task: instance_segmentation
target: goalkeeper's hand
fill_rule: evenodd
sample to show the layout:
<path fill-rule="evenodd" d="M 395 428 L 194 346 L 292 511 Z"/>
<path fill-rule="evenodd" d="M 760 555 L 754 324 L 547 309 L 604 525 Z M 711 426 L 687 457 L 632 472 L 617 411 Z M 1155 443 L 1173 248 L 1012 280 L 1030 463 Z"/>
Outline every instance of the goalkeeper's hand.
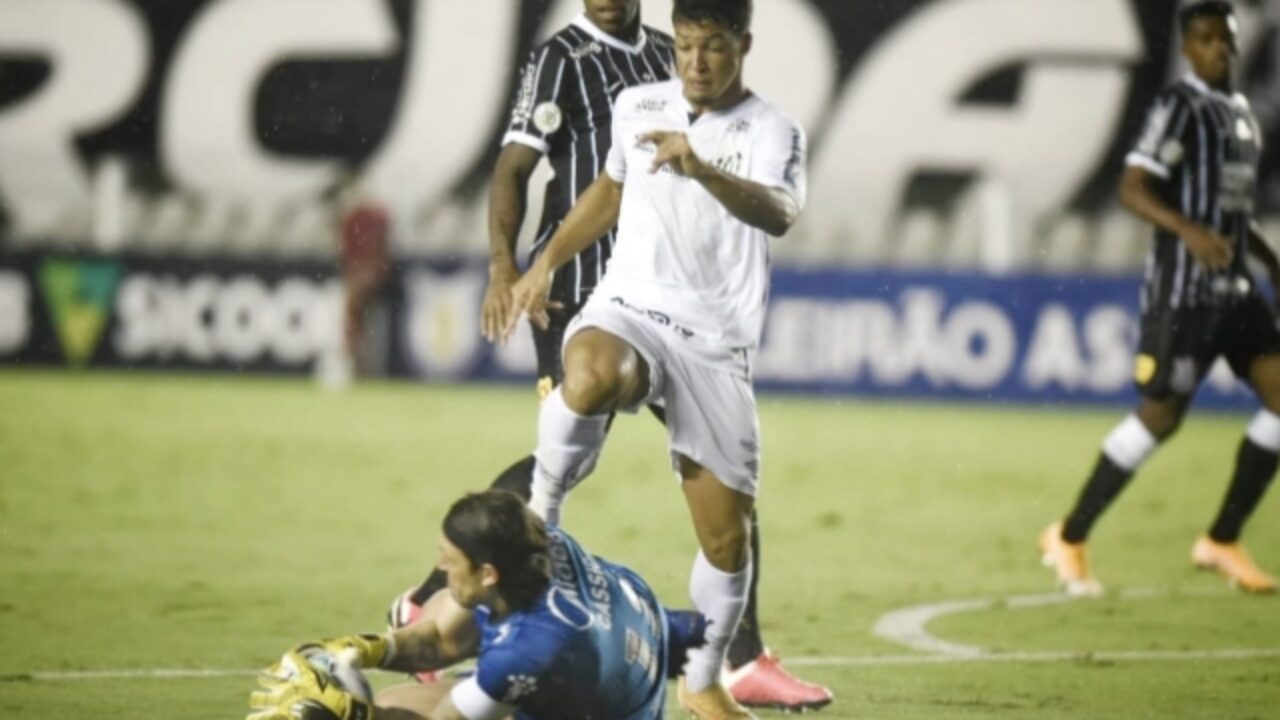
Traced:
<path fill-rule="evenodd" d="M 251 693 L 249 703 L 251 710 L 245 720 L 374 720 L 374 710 L 372 705 L 339 688 L 331 678 L 316 669 L 295 649 L 284 655 L 281 660 L 265 670 L 258 679 L 262 689 Z"/>
<path fill-rule="evenodd" d="M 344 657 L 360 668 L 368 669 L 381 667 L 391 653 L 393 645 L 390 635 L 360 634 L 324 640 L 319 643 L 327 650 L 337 656 Z"/>

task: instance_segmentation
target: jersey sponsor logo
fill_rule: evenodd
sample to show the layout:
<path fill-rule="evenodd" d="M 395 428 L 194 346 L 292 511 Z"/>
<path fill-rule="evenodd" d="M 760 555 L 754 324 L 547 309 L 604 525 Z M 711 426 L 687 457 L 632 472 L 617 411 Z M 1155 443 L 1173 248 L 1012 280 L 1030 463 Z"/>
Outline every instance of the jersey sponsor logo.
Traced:
<path fill-rule="evenodd" d="M 44 263 L 39 270 L 39 281 L 67 362 L 75 366 L 83 366 L 92 358 L 110 318 L 122 270 L 118 263 L 106 262 L 50 260 Z"/>
<path fill-rule="evenodd" d="M 804 159 L 803 145 L 799 128 L 792 128 L 791 147 L 791 152 L 784 170 L 784 182 L 793 189 L 797 187 L 800 169 Z"/>
<path fill-rule="evenodd" d="M 503 703 L 510 705 L 516 705 L 520 699 L 527 697 L 537 692 L 538 688 L 537 678 L 529 675 L 519 674 L 514 674 L 507 677 L 508 688 L 503 697 Z"/>
<path fill-rule="evenodd" d="M 1171 390 L 1179 394 L 1189 394 L 1195 390 L 1197 384 L 1198 374 L 1197 363 L 1193 357 L 1177 357 L 1173 359 L 1169 382 Z"/>
<path fill-rule="evenodd" d="M 635 112 L 650 113 L 664 113 L 668 105 L 668 101 L 663 99 L 651 98 L 643 98 L 636 103 L 635 108 Z"/>
<path fill-rule="evenodd" d="M 696 336 L 695 332 L 675 322 L 665 313 L 659 311 L 637 307 L 629 303 L 620 297 L 611 297 L 610 302 L 671 330 L 684 339 L 688 339 Z"/>
<path fill-rule="evenodd" d="M 535 127 L 545 135 L 553 134 L 562 127 L 563 113 L 557 104 L 548 101 L 538 105 L 532 112 L 532 119 Z"/>
<path fill-rule="evenodd" d="M 532 116 L 536 90 L 535 85 L 537 74 L 537 63 L 532 61 L 524 66 L 521 73 L 521 80 L 516 102 L 512 110 L 512 124 L 521 124 L 527 122 Z"/>
<path fill-rule="evenodd" d="M 585 57 L 602 52 L 603 48 L 599 42 L 593 40 L 570 50 L 570 57 L 575 60 L 579 60 Z"/>
<path fill-rule="evenodd" d="M 740 152 L 733 152 L 717 158 L 711 162 L 712 166 L 725 173 L 732 175 L 738 175 L 743 165 L 743 154 Z"/>
<path fill-rule="evenodd" d="M 1241 162 L 1229 162 L 1222 165 L 1220 174 L 1219 195 L 1218 201 L 1222 211 L 1233 212 L 1252 213 L 1254 206 L 1254 202 L 1256 182 L 1256 169 L 1251 163 Z"/>

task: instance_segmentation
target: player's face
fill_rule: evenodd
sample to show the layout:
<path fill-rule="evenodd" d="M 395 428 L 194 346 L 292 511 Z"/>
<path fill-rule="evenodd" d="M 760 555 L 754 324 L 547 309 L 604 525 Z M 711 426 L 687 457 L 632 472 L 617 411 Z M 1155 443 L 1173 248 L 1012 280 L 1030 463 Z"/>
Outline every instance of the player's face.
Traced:
<path fill-rule="evenodd" d="M 483 569 L 476 567 L 464 553 L 447 539 L 442 537 L 439 543 L 439 555 L 438 568 L 446 574 L 448 588 L 454 600 L 463 607 L 470 609 L 484 602 L 488 596 Z"/>
<path fill-rule="evenodd" d="M 717 23 L 708 21 L 697 22 L 677 21 L 674 28 L 677 72 L 682 81 L 685 98 L 697 109 L 716 109 L 735 101 L 742 86 L 741 75 L 744 58 L 750 47 L 752 36 L 748 33 L 739 34 Z"/>
<path fill-rule="evenodd" d="M 640 0 L 584 0 L 584 8 L 589 20 L 595 25 L 605 32 L 616 36 L 622 34 L 633 25 L 639 15 L 640 5 Z"/>
<path fill-rule="evenodd" d="M 1182 49 L 1195 74 L 1208 85 L 1217 87 L 1228 86 L 1237 54 L 1235 23 L 1234 18 L 1215 17 L 1197 17 L 1190 23 L 1184 36 Z"/>

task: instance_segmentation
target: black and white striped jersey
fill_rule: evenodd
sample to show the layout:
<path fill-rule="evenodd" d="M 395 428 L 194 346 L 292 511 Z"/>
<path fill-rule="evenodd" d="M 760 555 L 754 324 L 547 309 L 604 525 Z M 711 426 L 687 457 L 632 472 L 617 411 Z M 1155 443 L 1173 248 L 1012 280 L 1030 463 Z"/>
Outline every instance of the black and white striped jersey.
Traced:
<path fill-rule="evenodd" d="M 537 257 L 583 191 L 599 176 L 611 146 L 612 103 L 624 88 L 669 79 L 675 70 L 671 36 L 643 25 L 633 46 L 593 26 L 584 14 L 534 50 L 523 70 L 503 143 L 519 142 L 547 155 L 555 176 L 548 184 L 544 206 L 531 255 Z M 572 307 L 582 304 L 598 283 L 612 252 L 616 233 L 612 231 L 556 273 L 550 297 Z"/>
<path fill-rule="evenodd" d="M 1142 297 L 1143 309 L 1165 307 L 1172 309 L 1223 305 L 1240 296 L 1249 287 L 1244 280 L 1248 275 L 1246 264 L 1262 142 L 1261 129 L 1243 94 L 1229 95 L 1211 88 L 1194 75 L 1188 75 L 1162 92 L 1153 103 L 1142 135 L 1127 157 L 1127 164 L 1141 166 L 1158 178 L 1152 187 L 1164 202 L 1188 218 L 1222 235 L 1233 243 L 1234 259 L 1230 268 L 1211 272 L 1195 261 L 1182 241 L 1173 234 L 1158 228 L 1148 257 Z"/>

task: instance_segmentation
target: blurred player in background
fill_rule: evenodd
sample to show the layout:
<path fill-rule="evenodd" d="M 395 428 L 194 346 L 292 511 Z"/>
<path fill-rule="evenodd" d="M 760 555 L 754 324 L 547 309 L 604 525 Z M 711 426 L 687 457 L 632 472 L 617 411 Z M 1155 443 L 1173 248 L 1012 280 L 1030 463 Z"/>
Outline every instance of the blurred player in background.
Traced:
<path fill-rule="evenodd" d="M 752 578 L 751 521 L 759 479 L 759 427 L 752 385 L 752 362 L 761 334 L 769 282 L 769 236 L 783 236 L 797 218 L 806 196 L 804 136 L 798 125 L 745 87 L 741 70 L 752 43 L 750 0 L 676 0 L 673 17 L 678 79 L 626 89 L 615 102 L 611 146 L 603 172 L 581 197 L 512 292 L 518 310 L 544 329 L 551 324 L 554 274 L 617 224 L 616 256 L 594 293 L 566 330 L 563 382 L 545 398 L 540 411 L 531 508 L 555 525 L 566 494 L 594 468 L 613 414 L 661 402 L 665 411 L 672 467 L 678 473 L 700 546 L 689 582 L 694 605 L 708 618 L 707 644 L 692 654 L 679 690 L 680 704 L 699 718 L 753 718 L 730 695 L 719 678 L 728 646 L 745 611 Z"/>
<path fill-rule="evenodd" d="M 1103 589 L 1088 567 L 1085 543 L 1091 528 L 1157 446 L 1176 431 L 1201 380 L 1219 355 L 1225 357 L 1234 372 L 1254 389 L 1262 406 L 1248 427 L 1238 452 L 1234 474 L 1218 515 L 1206 534 L 1194 541 L 1191 558 L 1196 566 L 1217 570 L 1244 591 L 1274 592 L 1277 582 L 1257 566 L 1240 543 L 1241 529 L 1260 501 L 1275 474 L 1280 446 L 1280 337 L 1275 310 L 1256 287 L 1245 264 L 1250 253 L 1267 268 L 1273 288 L 1280 288 L 1280 265 L 1252 218 L 1262 137 L 1247 100 L 1232 89 L 1236 54 L 1236 27 L 1231 4 L 1217 1 L 1188 4 L 1179 14 L 1183 51 L 1193 71 L 1159 95 L 1149 114 L 1145 130 L 1128 159 L 1119 195 L 1123 205 L 1156 228 L 1142 292 L 1142 330 L 1134 377 L 1142 397 L 1138 407 L 1105 438 L 1097 463 L 1070 514 L 1041 533 L 1040 547 L 1045 560 L 1071 595 L 1097 595 Z"/>
<path fill-rule="evenodd" d="M 640 0 L 584 0 L 584 14 L 533 51 L 523 73 L 513 106 L 511 122 L 493 175 L 490 200 L 490 283 L 483 303 L 482 332 L 491 340 L 498 340 L 514 316 L 510 289 L 519 277 L 516 256 L 517 235 L 525 214 L 529 178 L 544 154 L 554 170 L 530 258 L 536 262 L 580 195 L 598 178 L 611 147 L 611 125 L 614 101 L 623 88 L 670 79 L 673 63 L 671 37 L 640 22 Z M 756 603 L 760 556 L 758 532 L 752 532 L 754 574 L 747 609 L 727 656 L 728 685 L 734 696 L 747 705 L 796 709 L 821 706 L 831 700 L 827 688 L 798 680 L 783 669 L 776 656 L 765 647 L 757 618 Z M 611 226 L 555 271 L 549 296 L 556 309 L 546 326 L 533 326 L 541 396 L 545 397 L 564 377 L 561 353 L 566 329 L 596 289 L 614 252 L 617 232 Z M 438 572 L 397 599 L 390 614 L 393 626 L 412 621 L 421 605 L 444 584 Z M 493 485 L 529 497 L 535 461 L 531 454 L 504 471 Z M 662 420 L 662 408 L 652 407 L 654 414 Z"/>
<path fill-rule="evenodd" d="M 311 644 L 354 657 L 358 666 L 408 672 L 442 669 L 476 657 L 475 672 L 458 681 L 407 685 L 385 690 L 375 699 L 377 720 L 493 720 L 510 717 L 532 720 L 652 720 L 663 716 L 667 678 L 678 674 L 690 647 L 701 643 L 706 621 L 695 612 L 665 610 L 643 579 L 627 568 L 588 554 L 572 537 L 537 518 L 518 495 L 494 490 L 462 497 L 447 512 L 439 545 L 439 566 L 447 575 L 447 587 L 430 600 L 423 620 L 385 635 L 357 635 Z M 369 717 L 369 708 L 319 675 L 308 672 L 291 680 L 267 680 L 265 690 L 252 695 L 252 720 L 359 720 Z M 295 666 L 305 666 L 300 648 L 287 655 Z M 279 665 L 266 676 L 281 674 Z"/>
<path fill-rule="evenodd" d="M 339 345 L 322 356 L 316 367 L 316 379 L 324 386 L 337 389 L 347 387 L 356 376 L 368 371 L 372 359 L 365 342 L 368 318 L 375 301 L 385 287 L 391 264 L 389 247 L 391 228 L 390 212 L 361 183 L 354 174 L 341 183 L 336 201 L 338 251 L 343 289 L 342 324 Z"/>

